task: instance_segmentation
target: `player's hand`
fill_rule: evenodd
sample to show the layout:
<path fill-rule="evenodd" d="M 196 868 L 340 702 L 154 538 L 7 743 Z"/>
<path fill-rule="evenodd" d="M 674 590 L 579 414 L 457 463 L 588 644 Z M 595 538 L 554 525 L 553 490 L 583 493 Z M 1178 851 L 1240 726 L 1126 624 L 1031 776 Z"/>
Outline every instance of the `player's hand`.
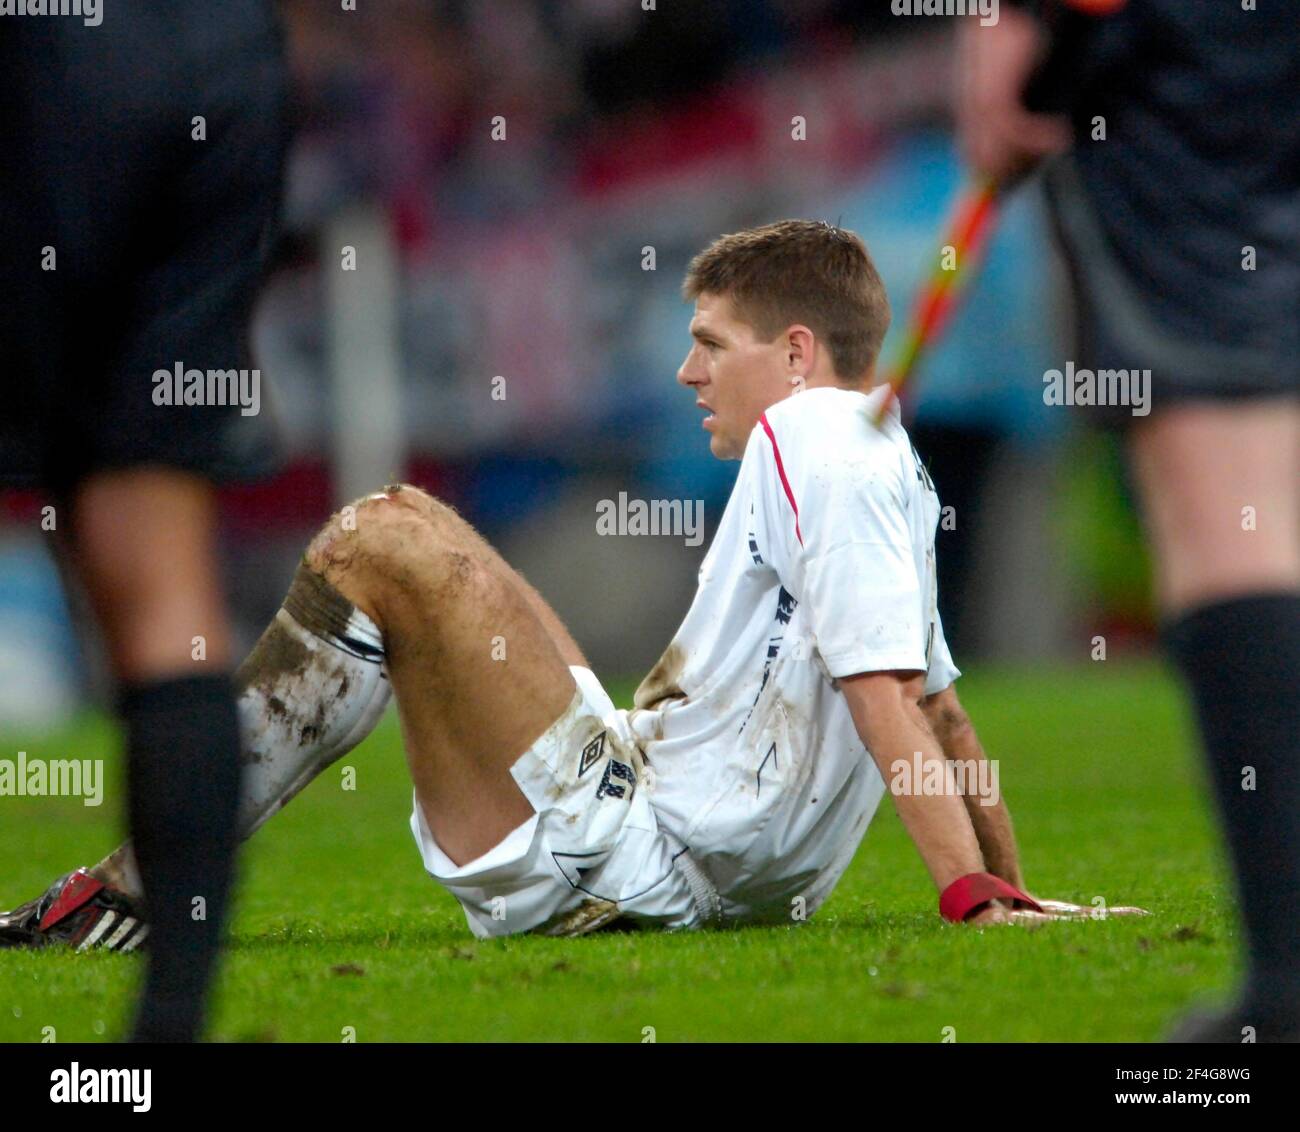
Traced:
<path fill-rule="evenodd" d="M 965 923 L 979 927 L 998 924 L 1043 922 L 1060 917 L 1050 913 L 1042 913 L 1026 908 L 1014 908 L 1000 900 L 992 900 L 977 913 L 967 918 Z"/>
<path fill-rule="evenodd" d="M 978 912 L 968 917 L 964 922 L 970 925 L 979 927 L 1010 922 L 1011 910 L 999 900 L 992 900 Z"/>
<path fill-rule="evenodd" d="M 1005 4 L 995 25 L 983 26 L 977 21 L 965 21 L 958 32 L 956 120 L 959 144 L 965 159 L 974 169 L 1005 187 L 1012 184 L 1045 158 L 1068 148 L 1073 137 L 1069 123 L 1065 117 L 1030 113 L 1022 103 L 1024 89 L 1045 47 L 1045 35 L 1039 23 L 1031 16 Z"/>
<path fill-rule="evenodd" d="M 1115 916 L 1141 916 L 1150 915 L 1150 911 L 1134 906 L 1122 906 L 1096 905 L 1084 906 L 1062 901 L 1035 898 L 1045 912 L 1058 919 L 1081 918 L 1103 919 Z"/>
<path fill-rule="evenodd" d="M 1042 911 L 1025 908 L 1010 908 L 1004 902 L 997 900 L 992 901 L 978 913 L 968 918 L 965 922 L 977 926 L 1010 923 L 1031 924 L 1064 919 L 1100 919 L 1118 916 L 1150 915 L 1147 910 L 1134 906 L 1083 906 L 1067 902 L 1034 897 Z"/>

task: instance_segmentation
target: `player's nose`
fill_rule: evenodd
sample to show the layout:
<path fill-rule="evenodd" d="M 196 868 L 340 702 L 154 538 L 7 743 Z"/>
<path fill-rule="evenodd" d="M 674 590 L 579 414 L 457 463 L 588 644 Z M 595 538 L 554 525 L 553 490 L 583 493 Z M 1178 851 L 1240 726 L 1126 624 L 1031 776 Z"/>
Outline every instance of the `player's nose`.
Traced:
<path fill-rule="evenodd" d="M 682 385 L 688 387 L 699 383 L 703 372 L 702 368 L 694 365 L 695 351 L 693 348 L 686 356 L 677 372 L 676 379 Z"/>

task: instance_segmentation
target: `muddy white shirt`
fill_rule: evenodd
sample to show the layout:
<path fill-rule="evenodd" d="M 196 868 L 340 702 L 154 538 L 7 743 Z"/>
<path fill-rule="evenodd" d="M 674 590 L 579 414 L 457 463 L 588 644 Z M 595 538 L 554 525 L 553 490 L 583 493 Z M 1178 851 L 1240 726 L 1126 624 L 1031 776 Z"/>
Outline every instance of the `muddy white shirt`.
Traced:
<path fill-rule="evenodd" d="M 836 679 L 867 671 L 925 670 L 928 694 L 946 688 L 958 674 L 945 644 L 937 608 L 933 540 L 939 514 L 939 499 L 894 410 L 878 429 L 871 419 L 886 390 L 866 394 L 835 388 L 804 389 L 769 409 L 751 434 L 731 497 L 701 569 L 694 603 L 663 657 L 639 688 L 626 721 L 651 767 L 651 800 L 660 824 L 682 840 L 717 885 L 731 913 L 782 919 L 817 907 L 850 861 L 884 791 L 884 783 L 858 736 Z"/>

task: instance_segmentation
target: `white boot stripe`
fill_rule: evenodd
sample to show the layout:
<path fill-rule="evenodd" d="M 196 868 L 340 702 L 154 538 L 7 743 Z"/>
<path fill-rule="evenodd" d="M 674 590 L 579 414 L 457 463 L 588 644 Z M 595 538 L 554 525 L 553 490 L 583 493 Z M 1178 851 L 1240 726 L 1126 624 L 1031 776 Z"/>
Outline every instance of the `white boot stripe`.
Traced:
<path fill-rule="evenodd" d="M 121 923 L 109 938 L 104 942 L 103 946 L 110 950 L 116 947 L 133 929 L 137 923 L 135 918 L 128 916 L 124 916 Z"/>
<path fill-rule="evenodd" d="M 148 934 L 149 929 L 147 924 L 140 924 L 139 930 L 122 945 L 119 950 L 123 952 L 129 952 L 135 950 Z"/>
<path fill-rule="evenodd" d="M 117 914 L 112 911 L 106 911 L 103 916 L 95 926 L 90 933 L 77 949 L 79 952 L 84 951 L 95 945 L 99 940 L 118 918 Z"/>

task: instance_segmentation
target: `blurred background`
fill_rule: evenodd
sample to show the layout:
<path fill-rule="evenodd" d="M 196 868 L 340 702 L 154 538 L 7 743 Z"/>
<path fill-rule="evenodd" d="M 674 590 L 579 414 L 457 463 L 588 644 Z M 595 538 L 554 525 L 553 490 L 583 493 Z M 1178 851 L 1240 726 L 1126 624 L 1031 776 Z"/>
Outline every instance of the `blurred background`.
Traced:
<path fill-rule="evenodd" d="M 933 268 L 941 226 L 963 178 L 952 140 L 952 20 L 893 16 L 889 5 L 830 0 L 673 0 L 647 12 L 634 0 L 383 0 L 354 10 L 303 0 L 283 4 L 296 86 L 296 129 L 281 243 L 252 328 L 267 413 L 284 437 L 286 462 L 275 479 L 224 491 L 225 549 L 232 602 L 245 646 L 275 613 L 306 541 L 338 504 L 395 479 L 411 480 L 456 505 L 557 608 L 603 677 L 639 677 L 656 659 L 691 601 L 697 570 L 739 465 L 712 459 L 692 395 L 674 383 L 692 310 L 678 292 L 688 258 L 719 233 L 791 216 L 827 219 L 861 233 L 888 285 L 896 319 L 883 357 L 893 356 L 916 289 Z M 954 520 L 938 533 L 941 611 L 957 663 L 1088 660 L 1099 634 L 1111 655 L 1151 643 L 1147 569 L 1114 438 L 1077 429 L 1068 408 L 1043 406 L 1042 374 L 1070 357 L 1068 302 L 1037 188 L 1031 184 L 1006 207 L 981 271 L 939 348 L 924 360 L 908 410 L 914 439 Z M 46 550 L 38 495 L 0 495 L 0 729 L 50 724 L 100 695 L 102 665 Z M 601 537 L 596 528 L 598 502 L 629 498 L 703 501 L 705 544 L 675 536 Z"/>

